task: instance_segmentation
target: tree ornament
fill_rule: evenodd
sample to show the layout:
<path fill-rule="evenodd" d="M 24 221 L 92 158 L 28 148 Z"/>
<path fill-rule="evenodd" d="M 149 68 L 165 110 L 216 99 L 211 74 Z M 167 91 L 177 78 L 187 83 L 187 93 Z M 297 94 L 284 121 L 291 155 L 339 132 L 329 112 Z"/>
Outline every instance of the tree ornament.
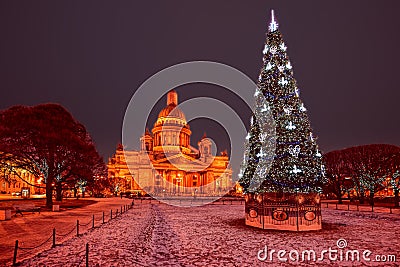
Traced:
<path fill-rule="evenodd" d="M 302 103 L 299 109 L 300 109 L 300 111 L 304 112 L 308 110 L 305 108 L 303 103 Z"/>
<path fill-rule="evenodd" d="M 285 66 L 279 66 L 278 69 L 280 72 L 283 72 L 285 68 Z"/>
<path fill-rule="evenodd" d="M 272 69 L 273 66 L 269 61 L 265 68 L 266 71 L 268 71 Z"/>
<path fill-rule="evenodd" d="M 267 54 L 268 52 L 269 46 L 266 44 L 265 44 L 263 52 L 263 54 Z"/>
<path fill-rule="evenodd" d="M 261 110 L 261 112 L 265 112 L 270 110 L 269 105 L 268 107 L 265 103 L 263 107 Z"/>
<path fill-rule="evenodd" d="M 296 97 L 299 97 L 300 92 L 299 88 L 296 87 L 295 92 Z"/>
<path fill-rule="evenodd" d="M 286 86 L 288 83 L 288 82 L 283 76 L 278 82 L 278 84 L 282 86 Z"/>
<path fill-rule="evenodd" d="M 292 69 L 291 63 L 289 61 L 286 65 L 286 68 L 290 70 Z"/>
<path fill-rule="evenodd" d="M 318 150 L 317 153 L 315 155 L 318 157 L 322 157 L 322 155 Z"/>
<path fill-rule="evenodd" d="M 289 152 L 292 156 L 297 158 L 300 152 L 300 145 L 296 145 L 296 146 L 291 145 L 289 148 Z"/>
<path fill-rule="evenodd" d="M 286 127 L 286 129 L 292 130 L 296 129 L 296 126 L 290 121 Z"/>
<path fill-rule="evenodd" d="M 259 158 L 263 158 L 265 155 L 265 153 L 263 153 L 263 149 L 261 147 L 260 151 L 256 156 Z"/>
<path fill-rule="evenodd" d="M 286 115 L 290 115 L 293 109 L 292 107 L 288 106 L 284 107 L 283 109 Z"/>
<path fill-rule="evenodd" d="M 280 45 L 280 49 L 285 52 L 287 49 L 287 48 L 284 43 L 281 43 Z"/>
<path fill-rule="evenodd" d="M 291 169 L 291 173 L 297 174 L 301 172 L 302 172 L 302 170 L 296 167 L 298 166 L 294 165 L 292 171 Z"/>
<path fill-rule="evenodd" d="M 278 49 L 276 48 L 278 47 L 274 46 L 270 48 L 270 51 L 272 55 L 275 55 L 276 54 Z"/>

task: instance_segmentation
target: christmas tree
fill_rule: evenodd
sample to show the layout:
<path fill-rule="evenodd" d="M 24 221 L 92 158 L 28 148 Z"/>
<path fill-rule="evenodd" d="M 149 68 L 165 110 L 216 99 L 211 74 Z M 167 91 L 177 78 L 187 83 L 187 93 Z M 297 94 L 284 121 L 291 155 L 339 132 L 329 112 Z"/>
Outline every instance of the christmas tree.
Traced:
<path fill-rule="evenodd" d="M 263 52 L 263 63 L 255 94 L 255 102 L 250 130 L 246 138 L 245 153 L 239 176 L 239 182 L 245 193 L 262 193 L 269 192 L 292 193 L 321 193 L 324 176 L 324 167 L 322 163 L 322 157 L 312 133 L 306 109 L 300 98 L 300 90 L 293 75 L 293 69 L 287 54 L 287 50 L 272 9 L 268 33 Z M 274 124 L 270 121 L 269 116 L 273 118 Z M 274 125 L 274 129 L 268 128 L 269 125 Z"/>

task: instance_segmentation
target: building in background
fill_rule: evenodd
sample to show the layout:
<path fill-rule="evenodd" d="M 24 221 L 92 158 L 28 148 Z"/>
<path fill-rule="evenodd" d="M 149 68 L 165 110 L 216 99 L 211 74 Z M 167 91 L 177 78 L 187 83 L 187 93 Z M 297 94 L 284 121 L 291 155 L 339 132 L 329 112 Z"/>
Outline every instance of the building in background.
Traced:
<path fill-rule="evenodd" d="M 212 142 L 205 135 L 198 143 L 198 148 L 194 148 L 190 144 L 191 131 L 184 114 L 178 107 L 178 94 L 173 90 L 167 94 L 167 106 L 160 112 L 151 133 L 148 129 L 140 139 L 140 151 L 124 151 L 123 145 L 118 145 L 115 155 L 108 161 L 108 176 L 115 188 L 115 192 L 131 191 L 138 193 L 149 193 L 157 195 L 216 195 L 223 194 L 232 189 L 232 171 L 229 165 L 229 158 L 227 152 L 223 152 L 218 156 L 214 156 L 212 152 Z"/>
<path fill-rule="evenodd" d="M 0 177 L 0 191 L 1 195 L 5 195 L 20 196 L 27 198 L 31 195 L 38 194 L 45 194 L 45 185 L 42 183 L 43 179 L 35 176 L 26 170 L 13 168 L 12 170 L 3 166 L 0 169 L 1 170 Z"/>

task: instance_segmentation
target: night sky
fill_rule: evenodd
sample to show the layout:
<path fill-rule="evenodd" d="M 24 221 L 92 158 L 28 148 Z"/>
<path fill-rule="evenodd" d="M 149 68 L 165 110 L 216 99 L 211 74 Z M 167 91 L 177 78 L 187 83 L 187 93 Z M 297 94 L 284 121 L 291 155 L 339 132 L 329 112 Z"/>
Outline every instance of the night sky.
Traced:
<path fill-rule="evenodd" d="M 121 141 L 121 129 L 125 109 L 136 88 L 154 73 L 174 64 L 196 60 L 210 60 L 232 65 L 256 81 L 262 64 L 262 53 L 271 7 L 275 10 L 301 92 L 301 97 L 307 107 L 312 126 L 320 147 L 324 152 L 355 145 L 374 143 L 387 143 L 400 145 L 398 112 L 400 93 L 398 84 L 400 55 L 399 45 L 400 1 L 244 1 L 240 0 L 218 1 L 56 1 L 0 1 L 0 110 L 17 104 L 30 105 L 49 102 L 60 103 L 85 125 L 94 139 L 100 153 L 106 158 L 113 154 L 117 143 Z M 184 85 L 177 90 L 180 95 L 180 101 L 196 96 L 211 96 L 227 102 L 247 121 L 250 113 L 241 107 L 241 102 L 221 88 L 204 84 Z M 205 120 L 197 120 L 192 123 L 192 144 L 196 144 L 205 131 L 216 140 L 221 142 L 221 147 L 226 146 L 226 135 L 219 125 Z M 164 100 L 154 109 L 155 115 L 164 105 Z"/>

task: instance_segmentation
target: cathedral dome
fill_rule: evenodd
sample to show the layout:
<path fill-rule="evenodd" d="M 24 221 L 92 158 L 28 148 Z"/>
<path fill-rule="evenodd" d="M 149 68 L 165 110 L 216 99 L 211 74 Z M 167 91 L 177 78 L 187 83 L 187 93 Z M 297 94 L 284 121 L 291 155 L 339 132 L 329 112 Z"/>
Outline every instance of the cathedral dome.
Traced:
<path fill-rule="evenodd" d="M 158 116 L 158 118 L 173 118 L 180 119 L 186 122 L 186 119 L 184 113 L 178 108 L 177 108 L 175 104 L 169 104 L 163 109 L 161 111 Z"/>

